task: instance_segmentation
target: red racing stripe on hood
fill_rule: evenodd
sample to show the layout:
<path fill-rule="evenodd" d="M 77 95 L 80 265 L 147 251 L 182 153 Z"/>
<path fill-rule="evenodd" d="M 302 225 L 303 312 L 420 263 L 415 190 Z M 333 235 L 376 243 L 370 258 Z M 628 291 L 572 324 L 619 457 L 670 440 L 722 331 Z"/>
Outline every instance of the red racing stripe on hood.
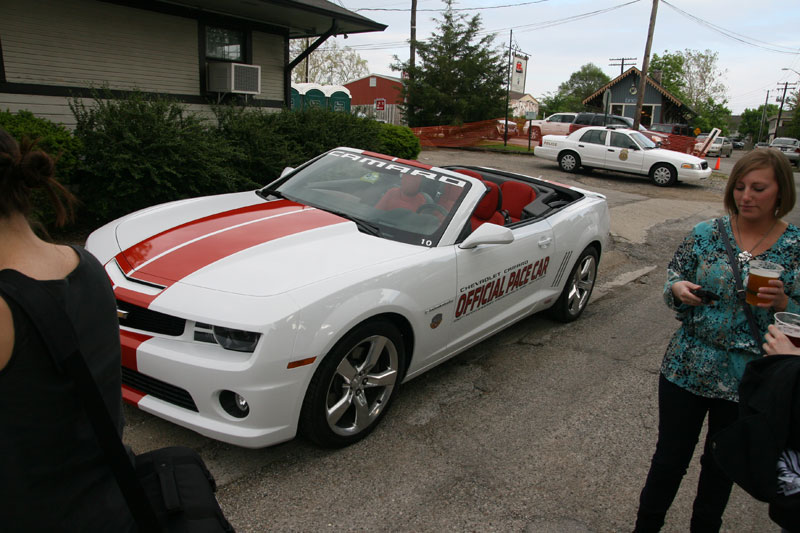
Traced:
<path fill-rule="evenodd" d="M 168 286 L 209 265 L 233 254 L 264 243 L 306 231 L 344 222 L 342 218 L 326 212 L 287 201 L 278 201 L 260 205 L 257 210 L 252 206 L 204 218 L 166 231 L 129 248 L 123 252 L 128 264 L 124 269 L 129 277 L 164 286 Z"/>

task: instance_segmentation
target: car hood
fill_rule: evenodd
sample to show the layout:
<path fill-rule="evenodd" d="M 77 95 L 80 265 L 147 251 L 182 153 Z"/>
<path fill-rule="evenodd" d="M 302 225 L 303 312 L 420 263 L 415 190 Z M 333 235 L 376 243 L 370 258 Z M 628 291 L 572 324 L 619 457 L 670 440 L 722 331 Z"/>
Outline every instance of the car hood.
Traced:
<path fill-rule="evenodd" d="M 654 148 L 644 152 L 651 158 L 664 159 L 668 161 L 684 163 L 701 164 L 706 160 L 693 155 L 671 150 L 659 148 Z"/>
<path fill-rule="evenodd" d="M 120 222 L 116 229 L 117 240 L 122 250 L 116 257 L 116 262 L 129 280 L 166 288 L 179 283 L 220 291 L 257 296 L 270 296 L 370 266 L 423 252 L 424 248 L 360 233 L 354 223 L 331 213 L 285 200 L 278 200 L 239 207 L 188 221 L 141 239 L 142 227 L 157 225 L 164 222 L 152 218 L 171 219 L 169 210 L 147 212 Z M 184 206 L 178 205 L 173 216 L 179 220 L 185 216 L 181 211 Z"/>

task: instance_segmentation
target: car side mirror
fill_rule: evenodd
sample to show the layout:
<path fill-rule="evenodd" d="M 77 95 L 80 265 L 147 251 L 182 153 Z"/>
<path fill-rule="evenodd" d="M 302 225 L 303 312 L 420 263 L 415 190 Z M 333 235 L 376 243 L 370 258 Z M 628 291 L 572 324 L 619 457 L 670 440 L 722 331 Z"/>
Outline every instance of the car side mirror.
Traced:
<path fill-rule="evenodd" d="M 507 244 L 514 241 L 514 236 L 512 231 L 508 228 L 491 223 L 484 223 L 471 233 L 458 247 L 462 249 L 473 249 L 480 245 L 495 244 Z"/>
<path fill-rule="evenodd" d="M 285 167 L 281 173 L 280 176 L 281 178 L 285 176 L 294 170 L 294 168 L 292 167 Z"/>

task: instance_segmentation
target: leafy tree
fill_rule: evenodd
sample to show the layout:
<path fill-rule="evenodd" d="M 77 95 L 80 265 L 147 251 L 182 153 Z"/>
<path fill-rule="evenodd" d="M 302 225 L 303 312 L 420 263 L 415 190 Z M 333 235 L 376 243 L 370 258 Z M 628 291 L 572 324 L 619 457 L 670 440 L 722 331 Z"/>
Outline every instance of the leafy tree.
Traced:
<path fill-rule="evenodd" d="M 756 109 L 746 109 L 742 112 L 738 130 L 741 135 L 745 137 L 751 137 L 754 142 L 758 142 L 766 138 L 766 124 L 761 128 L 762 119 L 764 110 L 763 104 Z M 767 104 L 766 117 L 777 114 L 778 110 L 777 106 L 773 104 Z M 760 128 L 762 132 L 761 138 L 758 138 Z"/>
<path fill-rule="evenodd" d="M 682 53 L 671 53 L 665 50 L 663 55 L 654 54 L 649 65 L 649 73 L 652 78 L 653 71 L 658 70 L 662 72 L 661 81 L 661 85 L 676 97 L 682 100 L 687 99 L 684 93 L 686 85 L 684 78 L 684 65 L 685 61 Z"/>
<path fill-rule="evenodd" d="M 798 104 L 800 101 L 800 90 L 799 90 L 787 96 L 784 109 L 785 111 L 788 109 L 793 111 L 793 117 L 791 122 L 785 126 L 784 135 L 789 137 L 800 138 L 800 109 L 798 109 Z"/>
<path fill-rule="evenodd" d="M 724 106 L 726 102 L 720 103 L 715 102 L 712 98 L 708 97 L 705 101 L 699 102 L 695 104 L 695 110 L 699 114 L 692 120 L 692 126 L 700 129 L 705 132 L 709 132 L 713 128 L 718 128 L 722 131 L 721 135 L 727 136 L 729 131 L 729 126 L 728 126 L 731 110 Z"/>
<path fill-rule="evenodd" d="M 588 109 L 581 102 L 610 81 L 610 77 L 605 74 L 601 68 L 591 63 L 583 65 L 578 71 L 572 73 L 567 81 L 561 83 L 556 92 L 547 93 L 541 100 L 540 106 L 544 111 L 545 116 L 558 112 L 574 112 Z"/>
<path fill-rule="evenodd" d="M 579 110 L 584 108 L 581 102 L 586 98 L 611 81 L 611 78 L 603 72 L 601 68 L 591 63 L 583 65 L 578 71 L 571 74 L 569 79 L 565 82 L 561 83 L 558 88 L 558 93 L 562 95 L 567 106 L 572 110 Z"/>
<path fill-rule="evenodd" d="M 409 62 L 400 62 L 396 56 L 391 69 L 406 72 L 409 78 L 404 81 L 402 92 L 406 102 L 402 107 L 410 127 L 444 125 L 454 125 L 502 117 L 506 111 L 507 58 L 500 49 L 493 47 L 494 34 L 478 37 L 481 30 L 481 20 L 478 14 L 470 18 L 453 10 L 453 0 L 445 0 L 446 8 L 438 22 L 438 29 L 429 41 L 417 43 L 417 61 L 413 68 Z"/>
<path fill-rule="evenodd" d="M 650 66 L 651 70 L 657 69 L 662 71 L 662 85 L 698 113 L 691 124 L 708 132 L 712 127 L 717 127 L 726 132 L 730 111 L 725 107 L 727 88 L 720 80 L 724 77 L 726 71 L 717 67 L 718 53 L 708 49 L 703 52 L 687 49 L 671 53 L 666 50 L 662 56 L 655 54 Z"/>
<path fill-rule="evenodd" d="M 334 40 L 329 40 L 308 56 L 308 82 L 316 83 L 324 85 L 339 85 L 367 76 L 369 72 L 367 60 L 363 59 L 357 52 L 348 47 L 342 47 Z M 295 39 L 290 41 L 290 56 L 295 59 L 307 46 L 304 39 Z M 305 70 L 304 63 L 300 62 L 292 71 L 292 82 L 305 82 Z"/>

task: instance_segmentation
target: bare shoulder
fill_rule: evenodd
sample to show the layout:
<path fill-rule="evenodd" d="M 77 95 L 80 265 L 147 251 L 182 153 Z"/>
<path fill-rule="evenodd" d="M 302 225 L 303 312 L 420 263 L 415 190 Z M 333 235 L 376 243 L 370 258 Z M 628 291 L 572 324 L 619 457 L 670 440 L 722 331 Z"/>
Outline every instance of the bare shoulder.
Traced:
<path fill-rule="evenodd" d="M 15 340 L 14 335 L 13 318 L 9 307 L 5 300 L 0 295 L 0 371 L 6 366 L 11 357 Z"/>

